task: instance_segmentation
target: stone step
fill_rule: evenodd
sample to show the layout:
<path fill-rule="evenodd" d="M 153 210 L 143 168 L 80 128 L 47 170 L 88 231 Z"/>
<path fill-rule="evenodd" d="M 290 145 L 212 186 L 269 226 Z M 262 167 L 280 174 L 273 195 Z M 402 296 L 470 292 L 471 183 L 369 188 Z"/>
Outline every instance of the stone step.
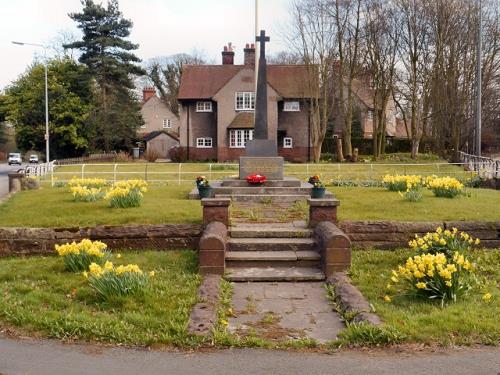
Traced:
<path fill-rule="evenodd" d="M 259 267 L 237 268 L 227 267 L 225 278 L 230 281 L 238 282 L 259 281 L 321 281 L 325 279 L 323 271 L 318 268 L 310 267 L 267 267 L 265 268 Z"/>
<path fill-rule="evenodd" d="M 278 187 L 258 186 L 236 187 L 232 187 L 212 186 L 212 191 L 214 195 L 251 195 L 297 195 L 310 196 L 312 189 L 308 183 L 309 186 L 293 187 Z"/>
<path fill-rule="evenodd" d="M 269 194 L 230 194 L 218 194 L 214 196 L 217 198 L 230 198 L 234 202 L 249 202 L 266 204 L 270 205 L 276 203 L 294 203 L 298 201 L 306 201 L 309 197 L 309 195 L 285 194 L 275 194 L 277 195 Z"/>
<path fill-rule="evenodd" d="M 283 180 L 269 180 L 264 183 L 263 186 L 270 187 L 302 187 L 302 181 L 296 178 L 285 177 Z M 246 180 L 233 179 L 227 178 L 222 181 L 221 186 L 226 187 L 248 187 L 249 185 Z"/>
<path fill-rule="evenodd" d="M 228 243 L 228 250 L 231 251 L 311 251 L 315 250 L 316 246 L 314 239 L 310 238 L 229 238 Z"/>
<path fill-rule="evenodd" d="M 229 233 L 231 238 L 308 238 L 312 237 L 313 231 L 305 227 L 297 227 L 293 226 L 281 227 L 273 227 L 271 223 L 269 226 L 259 225 L 243 225 L 230 228 Z"/>
<path fill-rule="evenodd" d="M 321 258 L 320 254 L 316 251 L 228 251 L 225 256 L 226 261 L 282 261 L 315 260 L 320 260 Z"/>

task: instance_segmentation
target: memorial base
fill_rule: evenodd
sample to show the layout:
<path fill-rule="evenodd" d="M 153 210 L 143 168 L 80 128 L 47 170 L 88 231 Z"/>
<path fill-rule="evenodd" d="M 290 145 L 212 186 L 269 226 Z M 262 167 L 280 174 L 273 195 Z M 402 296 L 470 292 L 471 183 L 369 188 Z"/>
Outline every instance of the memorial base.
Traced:
<path fill-rule="evenodd" d="M 284 180 L 284 157 L 262 157 L 244 156 L 246 157 L 240 157 L 239 179 L 243 180 L 249 175 L 253 174 L 257 174 L 264 175 L 269 180 Z"/>

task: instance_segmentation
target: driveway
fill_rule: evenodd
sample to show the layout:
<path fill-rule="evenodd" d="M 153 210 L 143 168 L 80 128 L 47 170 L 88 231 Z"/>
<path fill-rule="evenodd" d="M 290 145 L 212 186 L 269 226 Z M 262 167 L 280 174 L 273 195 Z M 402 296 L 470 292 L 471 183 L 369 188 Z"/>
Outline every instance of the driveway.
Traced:
<path fill-rule="evenodd" d="M 104 374 L 108 375 L 149 374 L 217 375 L 230 374 L 284 374 L 288 375 L 339 374 L 402 374 L 409 375 L 438 374 L 442 375 L 483 374 L 497 375 L 500 370 L 500 349 L 493 347 L 449 349 L 445 350 L 439 349 L 434 352 L 429 349 L 423 352 L 401 351 L 391 348 L 384 350 L 374 350 L 346 351 L 330 354 L 268 350 L 239 349 L 205 352 L 168 352 L 120 348 L 111 348 L 89 345 L 62 344 L 52 340 L 18 339 L 5 338 L 0 335 L 0 374 L 5 375 L 49 375 Z"/>
<path fill-rule="evenodd" d="M 10 166 L 6 163 L 0 163 L 0 198 L 4 196 L 8 193 L 8 173 L 15 171 L 26 166 L 26 163 L 21 166 L 16 165 Z"/>

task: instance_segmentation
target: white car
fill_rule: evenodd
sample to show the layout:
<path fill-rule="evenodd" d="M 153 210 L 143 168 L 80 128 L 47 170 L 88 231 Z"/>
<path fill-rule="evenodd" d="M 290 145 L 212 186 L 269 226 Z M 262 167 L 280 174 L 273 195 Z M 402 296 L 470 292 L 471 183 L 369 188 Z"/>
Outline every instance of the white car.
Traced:
<path fill-rule="evenodd" d="M 20 165 L 22 164 L 21 154 L 19 153 L 9 153 L 8 160 L 8 164 L 11 165 L 15 164 Z"/>
<path fill-rule="evenodd" d="M 29 156 L 29 162 L 30 164 L 35 163 L 33 164 L 38 164 L 39 160 L 37 155 L 33 154 Z"/>

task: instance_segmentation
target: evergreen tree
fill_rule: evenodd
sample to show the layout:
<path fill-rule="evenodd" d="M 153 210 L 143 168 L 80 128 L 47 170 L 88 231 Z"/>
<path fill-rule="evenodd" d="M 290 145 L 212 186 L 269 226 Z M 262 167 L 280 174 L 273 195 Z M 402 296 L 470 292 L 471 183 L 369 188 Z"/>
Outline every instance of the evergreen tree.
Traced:
<path fill-rule="evenodd" d="M 65 48 L 76 48 L 82 52 L 79 61 L 87 66 L 97 82 L 100 94 L 98 108 L 92 118 L 96 128 L 96 144 L 102 144 L 105 150 L 129 148 L 136 131 L 143 122 L 140 112 L 140 106 L 132 92 L 133 87 L 132 75 L 144 75 L 145 71 L 135 63 L 142 61 L 131 52 L 139 47 L 126 39 L 130 34 L 130 30 L 133 24 L 130 20 L 124 19 L 119 9 L 118 0 L 109 0 L 106 7 L 91 0 L 82 0 L 83 9 L 81 13 L 73 13 L 69 15 L 77 24 L 83 33 L 83 40 L 65 45 Z"/>

